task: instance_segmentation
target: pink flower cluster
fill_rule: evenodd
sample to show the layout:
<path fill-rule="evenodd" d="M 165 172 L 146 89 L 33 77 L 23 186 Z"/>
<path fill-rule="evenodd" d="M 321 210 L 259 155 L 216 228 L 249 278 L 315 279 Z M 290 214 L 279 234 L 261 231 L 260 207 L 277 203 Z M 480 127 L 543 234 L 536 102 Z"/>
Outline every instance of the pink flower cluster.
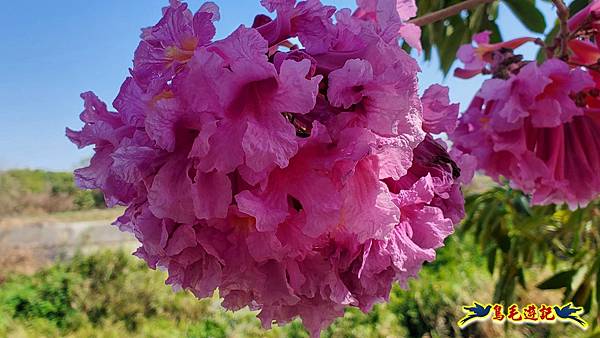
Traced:
<path fill-rule="evenodd" d="M 81 131 L 66 130 L 69 138 L 80 147 L 94 145 L 95 154 L 89 167 L 75 171 L 79 187 L 103 190 L 108 206 L 123 205 L 128 209 L 115 223 L 121 230 L 132 232 L 143 245 L 135 253 L 153 268 L 162 267 L 169 273 L 167 284 L 193 292 L 198 298 L 210 297 L 217 288 L 226 309 L 237 310 L 247 306 L 256 311 L 267 329 L 273 322 L 284 323 L 299 315 L 314 336 L 352 305 L 367 312 L 376 302 L 387 300 L 393 281 L 404 284 L 416 275 L 424 261 L 431 261 L 464 212 L 458 179 L 460 172 L 441 142 L 429 134 L 454 130 L 459 106 L 450 104 L 446 87 L 432 86 L 421 100 L 417 94 L 417 63 L 398 46 L 400 36 L 417 46 L 419 29 L 404 22 L 416 13 L 415 1 L 359 0 L 356 12 L 322 5 L 318 0 L 261 0 L 262 5 L 277 15 L 275 19 L 259 14 L 252 28 L 241 26 L 223 40 L 213 41 L 219 11 L 214 3 L 205 3 L 194 15 L 183 2 L 172 0 L 157 25 L 143 30 L 142 41 L 136 51 L 132 76 L 125 80 L 111 112 L 93 93 L 84 93 L 85 109 L 80 117 L 85 124 Z"/>
<path fill-rule="evenodd" d="M 528 42 L 532 42 L 537 39 L 525 37 L 493 44 L 490 43 L 491 31 L 484 31 L 473 36 L 473 41 L 478 45 L 474 46 L 470 44 L 462 45 L 457 52 L 457 58 L 465 64 L 464 68 L 456 68 L 454 74 L 458 78 L 468 79 L 483 73 L 490 74 L 493 70 L 489 67 L 501 61 L 505 61 L 505 58 L 499 57 L 498 51 L 503 50 L 513 50 Z"/>
<path fill-rule="evenodd" d="M 508 178 L 513 186 L 532 195 L 532 204 L 566 203 L 573 208 L 585 205 L 600 194 L 600 110 L 593 108 L 599 94 L 600 74 L 577 66 L 556 58 L 552 58 L 539 65 L 534 62 L 524 62 L 505 46 L 517 46 L 524 43 L 526 39 L 513 40 L 486 50 L 487 60 L 481 57 L 481 43 L 486 44 L 488 34 L 476 35 L 480 46 L 476 48 L 469 46 L 461 48 L 460 59 L 467 62 L 465 69 L 473 72 L 485 70 L 495 77 L 485 81 L 469 107 L 461 118 L 457 130 L 450 136 L 457 150 L 475 156 L 478 162 L 477 166 L 495 179 Z M 458 75 L 464 75 L 464 70 L 459 70 Z"/>

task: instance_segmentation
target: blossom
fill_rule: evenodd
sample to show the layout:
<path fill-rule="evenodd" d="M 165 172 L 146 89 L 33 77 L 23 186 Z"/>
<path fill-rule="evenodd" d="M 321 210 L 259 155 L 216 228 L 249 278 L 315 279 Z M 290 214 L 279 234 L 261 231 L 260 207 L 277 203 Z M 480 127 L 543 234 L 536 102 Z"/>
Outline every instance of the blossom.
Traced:
<path fill-rule="evenodd" d="M 286 1 L 270 0 L 264 0 L 260 2 L 270 12 L 277 12 L 277 17 L 273 19 L 263 16 L 257 16 L 254 27 L 258 30 L 269 43 L 270 46 L 276 46 L 291 37 L 296 36 L 301 39 L 306 49 L 312 52 L 319 51 L 324 51 L 328 48 L 332 38 L 330 33 L 334 26 L 331 18 L 337 9 L 334 6 L 323 6 L 319 0 L 309 0 L 300 2 L 296 4 L 295 0 Z"/>
<path fill-rule="evenodd" d="M 570 57 L 570 61 L 576 64 L 584 66 L 592 66 L 598 63 L 598 60 L 600 60 L 600 50 L 596 44 L 588 40 L 579 39 L 575 39 L 568 42 L 568 47 L 572 52 Z"/>
<path fill-rule="evenodd" d="M 444 132 L 452 132 L 456 127 L 459 110 L 459 104 L 451 104 L 448 96 L 449 90 L 448 88 L 443 86 L 434 84 L 425 91 L 421 99 L 423 106 L 423 115 L 424 123 L 423 127 L 425 131 L 434 134 L 438 134 Z"/>
<path fill-rule="evenodd" d="M 158 78 L 166 79 L 172 76 L 178 67 L 189 60 L 197 47 L 210 43 L 216 31 L 212 21 L 220 19 L 218 7 L 213 2 L 207 2 L 193 16 L 186 3 L 175 0 L 170 0 L 170 6 L 163 8 L 163 17 L 155 26 L 143 29 L 141 36 L 142 40 L 135 52 L 134 65 L 132 72 L 138 83 L 145 88 L 152 81 Z"/>
<path fill-rule="evenodd" d="M 110 207 L 120 204 L 125 205 L 131 201 L 135 195 L 134 184 L 129 182 L 129 173 L 113 171 L 113 166 L 120 166 L 120 154 L 124 153 L 129 146 L 135 147 L 139 159 L 145 156 L 151 158 L 157 155 L 155 150 L 151 148 L 149 140 L 142 134 L 136 133 L 135 129 L 124 124 L 118 114 L 108 111 L 106 104 L 100 101 L 97 96 L 90 92 L 86 92 L 81 95 L 85 103 L 85 108 L 80 117 L 85 124 L 84 128 L 80 131 L 67 130 L 67 137 L 80 148 L 91 145 L 95 145 L 95 154 L 88 167 L 75 170 L 75 182 L 80 188 L 89 189 L 100 189 L 104 194 L 106 203 Z M 126 158 L 133 166 L 126 169 L 133 170 L 136 166 L 136 159 Z M 124 149 L 119 149 L 122 144 Z"/>
<path fill-rule="evenodd" d="M 167 283 L 177 290 L 188 290 L 199 298 L 210 297 L 217 289 L 225 308 L 235 310 L 250 306 L 268 329 L 273 322 L 285 323 L 299 316 L 314 337 L 351 305 L 368 312 L 375 303 L 387 300 L 394 281 L 406 286 L 409 278 L 416 277 L 423 262 L 430 261 L 464 215 L 460 171 L 454 161 L 465 162 L 467 154 L 453 155 L 431 134 L 450 131 L 455 127 L 458 107 L 449 102 L 447 88 L 433 85 L 421 99 L 418 95 L 417 64 L 398 44 L 407 20 L 417 12 L 413 1 L 360 1 L 356 12 L 323 5 L 319 1 L 265 0 L 260 2 L 277 17 L 258 16 L 251 27 L 241 26 L 224 39 L 214 41 L 213 21 L 219 18 L 217 6 L 209 2 L 192 14 L 185 3 L 173 0 L 156 26 L 145 29 L 135 56 L 132 75 L 123 82 L 112 113 L 93 93 L 84 94 L 83 130 L 66 132 L 78 147 L 94 145 L 95 153 L 88 168 L 76 170 L 77 183 L 83 188 L 103 190 L 109 204 L 126 206 L 125 213 L 114 222 L 119 229 L 133 233 L 142 245 L 134 254 L 147 262 L 150 268 L 168 271 Z M 297 38 L 303 47 L 293 45 L 292 38 Z"/>
<path fill-rule="evenodd" d="M 597 43 L 598 34 L 598 30 L 600 27 L 600 1 L 593 0 L 584 8 L 571 17 L 568 22 L 568 29 L 572 32 L 576 32 L 580 30 L 589 29 L 595 31 L 594 35 Z"/>
<path fill-rule="evenodd" d="M 381 36 L 387 41 L 397 38 L 398 34 L 402 38 L 412 47 L 420 51 L 422 48 L 420 40 L 421 35 L 421 31 L 419 27 L 407 21 L 411 18 L 415 17 L 418 9 L 415 0 L 357 0 L 358 7 L 354 14 L 355 17 L 374 21 Z"/>
<path fill-rule="evenodd" d="M 459 126 L 451 137 L 458 151 L 475 156 L 478 162 L 478 167 L 494 178 L 507 177 L 513 186 L 531 194 L 533 204 L 567 203 L 573 208 L 585 205 L 600 193 L 600 179 L 594 174 L 600 170 L 598 140 L 594 135 L 600 135 L 597 113 L 586 101 L 591 89 L 597 86 L 589 72 L 573 67 L 558 59 L 549 59 L 541 65 L 529 63 L 506 79 L 491 78 L 485 82 L 460 120 Z M 593 104 L 593 97 L 588 98 Z"/>
<path fill-rule="evenodd" d="M 592 66 L 597 64 L 600 57 L 600 45 L 598 41 L 600 37 L 600 1 L 594 1 L 571 17 L 568 22 L 568 27 L 570 34 L 574 38 L 568 41 L 568 47 L 572 52 L 570 56 L 570 61 L 580 65 L 588 66 Z"/>
<path fill-rule="evenodd" d="M 486 66 L 493 63 L 498 57 L 494 54 L 504 51 L 514 49 L 528 42 L 534 41 L 537 39 L 527 37 L 515 39 L 499 43 L 491 44 L 490 41 L 491 31 L 483 31 L 473 36 L 473 40 L 476 44 L 476 47 L 471 44 L 462 45 L 457 52 L 457 58 L 464 63 L 464 68 L 456 68 L 454 76 L 465 79 L 471 78 L 483 72 L 490 71 Z"/>

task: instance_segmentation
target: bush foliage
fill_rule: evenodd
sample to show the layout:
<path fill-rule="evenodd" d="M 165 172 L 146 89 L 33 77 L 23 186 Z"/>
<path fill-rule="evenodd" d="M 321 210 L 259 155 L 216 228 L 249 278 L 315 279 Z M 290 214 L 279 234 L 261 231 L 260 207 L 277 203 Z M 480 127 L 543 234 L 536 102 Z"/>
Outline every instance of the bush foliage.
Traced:
<path fill-rule="evenodd" d="M 22 170 L 11 170 L 0 173 L 0 216 L 28 213 L 37 213 L 44 212 L 48 213 L 66 211 L 85 210 L 104 207 L 104 200 L 102 194 L 96 191 L 86 191 L 80 190 L 76 187 L 71 173 L 21 169 Z"/>
<path fill-rule="evenodd" d="M 175 293 L 163 283 L 165 277 L 162 272 L 151 271 L 141 262 L 122 252 L 102 252 L 92 256 L 77 256 L 68 263 L 62 263 L 31 276 L 13 276 L 0 286 L 0 337 L 56 337 L 230 337 L 309 337 L 299 321 L 264 332 L 252 311 L 242 311 L 234 314 L 221 309 L 217 298 L 199 301 L 186 292 Z M 462 317 L 461 306 L 474 300 L 491 301 L 493 280 L 485 268 L 485 259 L 472 239 L 455 237 L 448 239 L 448 245 L 439 252 L 438 260 L 424 268 L 419 279 L 412 281 L 409 291 L 394 287 L 389 304 L 376 306 L 370 314 L 363 314 L 353 308 L 323 333 L 323 337 L 494 337 L 503 335 L 511 337 L 571 337 L 582 336 L 581 332 L 564 325 L 546 326 L 512 326 L 504 333 L 504 327 L 490 324 L 473 325 L 462 331 L 455 324 Z"/>

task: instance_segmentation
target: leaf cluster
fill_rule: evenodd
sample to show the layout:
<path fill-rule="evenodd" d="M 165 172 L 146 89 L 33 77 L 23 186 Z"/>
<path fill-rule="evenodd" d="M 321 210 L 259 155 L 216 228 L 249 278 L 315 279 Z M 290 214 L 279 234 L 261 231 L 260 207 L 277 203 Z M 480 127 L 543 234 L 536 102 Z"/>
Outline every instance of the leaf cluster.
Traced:
<path fill-rule="evenodd" d="M 595 312 L 600 314 L 600 223 L 600 200 L 592 202 L 585 208 L 571 210 L 564 206 L 553 205 L 532 207 L 528 197 L 522 193 L 505 186 L 494 188 L 485 192 L 468 196 L 466 203 L 467 217 L 459 231 L 461 235 L 474 235 L 486 259 L 487 270 L 496 276 L 494 301 L 509 304 L 515 302 L 517 286 L 526 289 L 531 286 L 527 278 L 539 281 L 539 275 L 549 270 L 553 272 L 551 276 L 536 284 L 539 290 L 562 289 L 564 303 L 572 301 L 575 305 L 583 307 L 586 313 Z"/>

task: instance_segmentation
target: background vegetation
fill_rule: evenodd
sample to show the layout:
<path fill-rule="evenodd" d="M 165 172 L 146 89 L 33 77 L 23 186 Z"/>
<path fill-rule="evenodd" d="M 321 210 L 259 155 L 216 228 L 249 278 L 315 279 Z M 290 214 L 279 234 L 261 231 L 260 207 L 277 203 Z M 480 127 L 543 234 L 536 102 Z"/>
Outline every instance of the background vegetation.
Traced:
<path fill-rule="evenodd" d="M 600 308 L 597 287 L 600 276 L 600 260 L 598 222 L 600 217 L 599 204 L 594 202 L 586 209 L 571 211 L 563 207 L 530 207 L 526 196 L 507 187 L 490 188 L 490 181 L 478 179 L 467 193 L 468 217 L 439 253 L 436 261 L 425 266 L 418 280 L 412 281 L 408 292 L 394 287 L 389 304 L 376 306 L 368 315 L 352 309 L 324 333 L 324 337 L 597 337 L 595 329 Z M 80 255 L 29 276 L 8 274 L 0 275 L 0 337 L 308 337 L 299 321 L 267 332 L 262 330 L 254 312 L 246 311 L 237 313 L 225 312 L 219 305 L 218 294 L 212 299 L 199 301 L 187 293 L 174 294 L 164 283 L 165 275 L 161 272 L 151 271 L 140 261 L 123 252 L 106 251 L 90 256 Z M 59 214 L 71 219 L 78 214 L 97 213 L 92 209 L 105 208 L 99 192 L 80 191 L 74 186 L 72 174 L 25 170 L 13 170 L 0 174 L 0 215 L 40 213 L 42 218 L 54 218 Z M 475 300 L 485 303 L 559 303 L 571 300 L 587 309 L 585 319 L 595 324 L 587 333 L 563 324 L 539 326 L 496 325 L 489 323 L 479 323 L 461 331 L 455 324 L 463 315 L 460 308 Z M 74 210 L 88 210 L 84 212 L 62 212 Z"/>
<path fill-rule="evenodd" d="M 83 191 L 75 187 L 72 173 L 54 172 L 22 169 L 0 172 L 0 218 L 8 216 L 25 214 L 46 213 L 104 208 L 104 200 L 102 194 L 96 191 Z"/>
<path fill-rule="evenodd" d="M 142 262 L 123 252 L 105 251 L 92 256 L 77 256 L 69 262 L 64 262 L 30 276 L 10 275 L 0 287 L 0 337 L 251 337 L 308 337 L 299 321 L 267 332 L 262 330 L 254 312 L 246 311 L 236 313 L 226 312 L 219 307 L 217 298 L 199 301 L 187 293 L 174 294 L 163 282 L 165 277 L 163 273 L 149 270 Z M 493 277 L 485 270 L 486 260 L 472 238 L 455 236 L 448 240 L 447 246 L 439 252 L 439 259 L 425 267 L 418 280 L 412 281 L 408 292 L 394 287 L 389 304 L 376 306 L 368 316 L 353 309 L 323 333 L 323 337 L 473 337 L 584 337 L 589 334 L 564 324 L 537 326 L 501 326 L 488 323 L 473 325 L 462 331 L 455 324 L 462 317 L 461 306 L 476 300 L 484 302 L 492 301 Z M 537 292 L 534 288 L 519 292 L 517 297 L 524 302 L 551 302 L 560 300 L 559 293 Z"/>

